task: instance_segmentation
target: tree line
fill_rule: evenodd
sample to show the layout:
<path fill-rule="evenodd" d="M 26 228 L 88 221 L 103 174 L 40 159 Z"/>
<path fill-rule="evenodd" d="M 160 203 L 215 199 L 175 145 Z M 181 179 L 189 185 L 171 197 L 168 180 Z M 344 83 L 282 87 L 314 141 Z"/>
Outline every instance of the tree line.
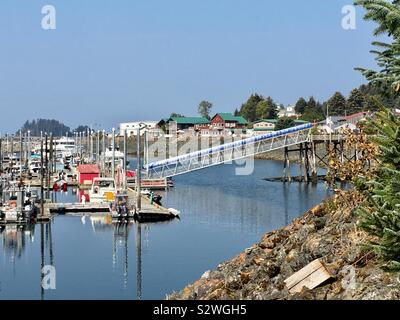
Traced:
<path fill-rule="evenodd" d="M 20 132 L 25 133 L 30 132 L 32 136 L 40 136 L 41 132 L 44 133 L 51 133 L 55 136 L 71 135 L 75 132 L 85 132 L 91 128 L 85 125 L 81 125 L 77 127 L 77 128 L 73 130 L 69 127 L 59 121 L 52 119 L 38 119 L 30 121 L 28 119 L 23 125 L 15 134 L 19 134 Z"/>
<path fill-rule="evenodd" d="M 299 116 L 299 119 L 310 122 L 319 121 L 325 119 L 327 115 L 332 116 L 345 116 L 360 112 L 371 111 L 377 111 L 383 104 L 393 108 L 399 105 L 400 99 L 393 95 L 384 94 L 384 89 L 378 85 L 370 84 L 366 84 L 352 90 L 347 98 L 341 92 L 335 92 L 326 102 L 319 102 L 312 96 L 307 100 L 303 97 L 299 98 L 294 106 L 296 112 Z M 255 92 L 248 98 L 246 102 L 242 104 L 240 108 L 234 111 L 234 115 L 240 115 L 247 119 L 250 123 L 260 119 L 274 119 L 278 118 L 278 112 L 285 107 L 276 103 L 271 96 L 265 97 Z"/>

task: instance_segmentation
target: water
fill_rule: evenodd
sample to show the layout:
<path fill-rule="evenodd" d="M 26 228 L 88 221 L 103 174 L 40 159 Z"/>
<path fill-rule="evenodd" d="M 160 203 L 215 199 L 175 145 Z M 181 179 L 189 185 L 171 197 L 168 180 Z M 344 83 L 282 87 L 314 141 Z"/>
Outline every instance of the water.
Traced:
<path fill-rule="evenodd" d="M 323 183 L 313 187 L 297 183 L 289 184 L 263 181 L 261 178 L 279 176 L 282 172 L 282 162 L 255 161 L 255 172 L 249 176 L 235 176 L 235 167 L 228 165 L 214 167 L 175 178 L 175 187 L 166 193 L 162 192 L 164 206 L 177 208 L 182 212 L 181 219 L 165 223 L 117 226 L 109 223 L 104 217 L 95 219 L 67 216 L 57 216 L 50 224 L 33 226 L 32 230 L 17 230 L 9 227 L 0 234 L 0 299 L 162 299 L 168 294 L 196 280 L 206 271 L 214 268 L 221 262 L 231 258 L 259 240 L 263 233 L 282 227 L 325 198 L 328 193 Z M 54 265 L 56 272 L 56 290 L 41 290 L 41 265 Z M 78 196 L 70 192 L 66 194 L 57 193 L 58 202 L 69 202 Z"/>

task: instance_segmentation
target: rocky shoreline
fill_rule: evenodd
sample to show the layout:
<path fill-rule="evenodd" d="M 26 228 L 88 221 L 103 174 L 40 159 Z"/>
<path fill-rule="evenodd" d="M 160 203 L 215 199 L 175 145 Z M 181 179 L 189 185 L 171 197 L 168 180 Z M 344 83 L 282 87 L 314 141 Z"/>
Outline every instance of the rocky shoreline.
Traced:
<path fill-rule="evenodd" d="M 371 252 L 363 250 L 361 244 L 368 240 L 368 236 L 357 228 L 357 218 L 353 211 L 361 203 L 354 191 L 338 191 L 335 195 L 307 212 L 288 226 L 276 231 L 265 234 L 260 242 L 247 249 L 232 260 L 220 264 L 216 270 L 205 272 L 201 279 L 188 286 L 181 291 L 170 295 L 166 299 L 175 300 L 227 300 L 236 299 L 247 300 L 344 299 L 364 300 L 377 299 L 400 299 L 400 273 L 389 273 L 382 271 L 376 258 Z M 304 287 L 300 293 L 290 293 L 284 281 L 288 278 L 309 264 L 318 258 L 333 277 L 312 290 Z"/>

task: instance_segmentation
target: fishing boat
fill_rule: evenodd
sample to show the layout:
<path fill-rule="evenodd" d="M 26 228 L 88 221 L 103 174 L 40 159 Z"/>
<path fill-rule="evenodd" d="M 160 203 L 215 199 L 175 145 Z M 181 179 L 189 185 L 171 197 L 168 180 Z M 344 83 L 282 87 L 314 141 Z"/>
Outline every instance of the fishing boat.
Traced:
<path fill-rule="evenodd" d="M 31 192 L 27 190 L 23 187 L 19 188 L 14 187 L 10 187 L 3 190 L 3 199 L 2 204 L 0 207 L 0 222 L 8 224 L 11 223 L 26 223 L 33 220 L 36 214 L 36 208 L 34 204 L 34 197 Z"/>
<path fill-rule="evenodd" d="M 129 201 L 128 194 L 126 193 L 118 193 L 115 198 L 114 202 L 111 204 L 110 209 L 111 215 L 113 219 L 126 219 L 130 218 L 134 216 L 134 209 L 133 205 L 131 205 Z"/>
<path fill-rule="evenodd" d="M 107 178 L 97 177 L 93 179 L 93 181 L 92 186 L 89 192 L 89 201 L 92 203 L 101 203 L 114 201 L 116 192 L 115 182 L 113 178 Z"/>

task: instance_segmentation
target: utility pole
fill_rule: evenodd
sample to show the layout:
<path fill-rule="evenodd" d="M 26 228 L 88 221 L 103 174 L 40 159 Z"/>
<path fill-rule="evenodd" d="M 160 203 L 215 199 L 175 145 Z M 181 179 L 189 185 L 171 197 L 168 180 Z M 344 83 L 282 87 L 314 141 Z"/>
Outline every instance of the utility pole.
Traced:
<path fill-rule="evenodd" d="M 40 189 L 41 195 L 41 215 L 43 218 L 44 212 L 44 189 L 43 185 L 44 179 L 44 170 L 43 163 L 44 165 L 43 148 L 43 144 L 42 133 L 40 141 L 41 145 L 40 151 L 41 157 L 41 166 L 40 170 L 41 174 L 40 173 L 41 183 L 41 191 Z"/>
<path fill-rule="evenodd" d="M 29 129 L 28 132 L 28 164 L 31 156 L 31 133 Z"/>
<path fill-rule="evenodd" d="M 94 143 L 93 138 L 94 140 L 93 134 L 94 136 L 94 132 L 92 129 L 90 132 L 90 159 L 93 160 L 94 156 Z"/>
<path fill-rule="evenodd" d="M 102 144 L 101 159 L 102 175 L 104 178 L 105 174 L 105 162 L 106 144 L 106 134 L 104 129 L 103 128 L 102 135 Z"/>
<path fill-rule="evenodd" d="M 22 187 L 23 180 L 23 176 L 22 178 L 23 172 L 23 145 L 22 130 L 20 130 L 20 157 L 19 155 L 20 161 L 20 184 Z"/>
<path fill-rule="evenodd" d="M 127 148 L 127 133 L 125 129 L 124 134 L 124 147 L 123 172 L 123 187 L 125 191 L 127 188 L 127 180 L 126 176 L 127 166 L 127 153 L 128 155 Z"/>
<path fill-rule="evenodd" d="M 115 128 L 113 128 L 112 131 L 112 178 L 115 179 Z"/>
<path fill-rule="evenodd" d="M 140 132 L 141 128 L 139 123 L 137 130 L 137 135 L 136 139 L 137 143 L 137 161 L 136 180 L 136 191 L 137 195 L 136 204 L 136 212 L 139 213 L 141 209 L 141 172 L 140 143 Z"/>
<path fill-rule="evenodd" d="M 97 141 L 96 156 L 96 161 L 99 165 L 100 163 L 100 130 L 98 130 L 97 133 Z"/>
<path fill-rule="evenodd" d="M 145 130 L 144 135 L 144 163 L 146 166 L 146 176 L 148 177 L 149 170 L 148 169 L 147 165 L 149 162 L 149 156 L 148 139 L 148 134 L 147 130 Z"/>
<path fill-rule="evenodd" d="M 87 148 L 86 150 L 87 158 L 90 159 L 90 131 L 91 130 L 87 129 L 87 138 L 86 140 Z"/>
<path fill-rule="evenodd" d="M 50 135 L 50 142 L 49 151 L 49 155 L 50 161 L 49 159 L 50 164 L 49 168 L 50 166 L 51 169 L 49 173 L 49 182 L 50 180 L 50 174 L 53 174 L 55 170 L 54 169 L 54 162 L 53 147 L 53 136 L 51 132 Z"/>
<path fill-rule="evenodd" d="M 3 162 L 2 147 L 2 141 L 3 141 L 1 133 L 0 134 L 0 175 L 2 174 L 3 168 Z"/>
<path fill-rule="evenodd" d="M 48 196 L 49 185 L 47 184 L 48 180 L 48 146 L 48 136 L 46 131 L 45 136 L 45 145 L 44 149 L 45 155 L 45 184 L 47 185 L 46 194 L 46 198 L 47 200 Z"/>
<path fill-rule="evenodd" d="M 14 151 L 14 136 L 12 133 L 11 138 L 11 149 L 10 162 L 11 178 L 12 182 L 14 179 L 14 172 L 13 167 L 14 161 L 13 157 Z"/>

